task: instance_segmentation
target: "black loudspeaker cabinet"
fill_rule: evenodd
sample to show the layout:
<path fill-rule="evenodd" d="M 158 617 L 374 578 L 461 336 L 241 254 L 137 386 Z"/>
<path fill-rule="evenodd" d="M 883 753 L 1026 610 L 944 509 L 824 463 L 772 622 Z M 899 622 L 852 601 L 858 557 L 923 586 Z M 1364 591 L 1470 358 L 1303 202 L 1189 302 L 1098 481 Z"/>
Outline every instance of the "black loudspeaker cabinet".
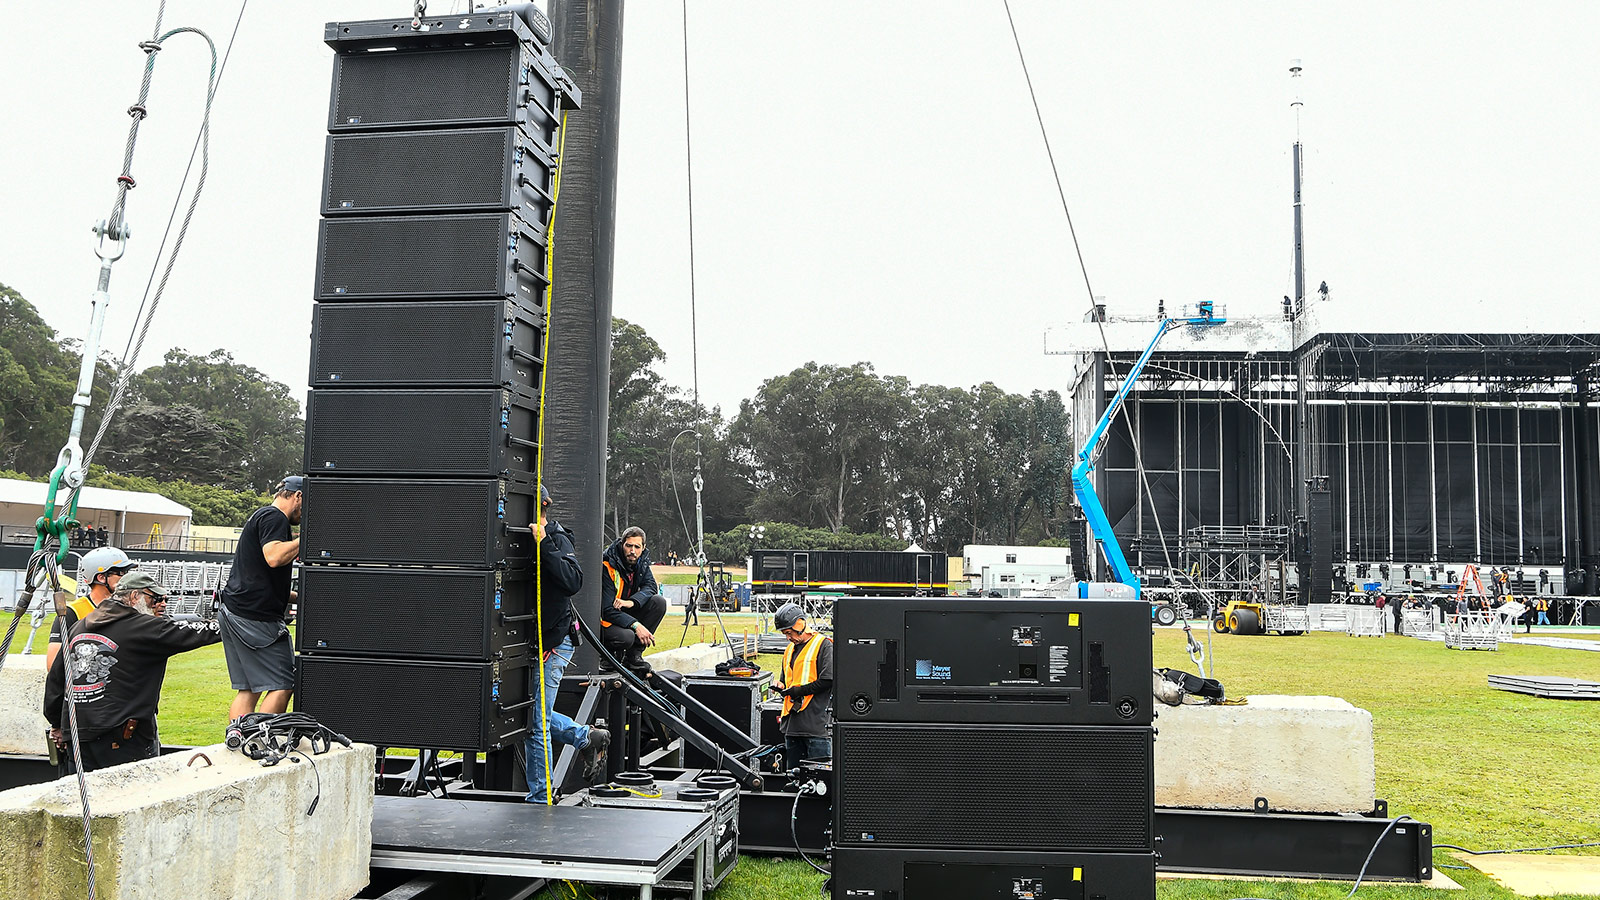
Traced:
<path fill-rule="evenodd" d="M 760 704 L 763 687 L 772 681 L 771 673 L 763 673 L 757 678 L 742 678 L 735 676 L 717 676 L 714 671 L 702 671 L 685 676 L 683 686 L 686 693 L 709 709 L 722 720 L 759 742 L 761 734 Z M 730 746 L 697 712 L 690 710 L 685 718 L 690 726 L 731 752 L 740 749 Z M 684 749 L 684 768 L 715 768 L 718 762 L 698 748 L 686 745 Z"/>
<path fill-rule="evenodd" d="M 541 304 L 545 285 L 545 233 L 511 212 L 373 217 L 330 217 L 320 221 L 315 298 L 323 301 L 514 297 L 527 304 Z"/>
<path fill-rule="evenodd" d="M 542 366 L 542 314 L 533 306 L 509 300 L 391 303 L 336 303 L 315 305 L 312 331 L 310 383 L 312 387 L 469 386 L 537 385 Z"/>
<path fill-rule="evenodd" d="M 328 23 L 325 40 L 335 51 L 328 128 L 331 132 L 504 124 L 522 126 L 547 145 L 553 144 L 557 118 L 557 66 L 553 57 L 533 40 L 534 35 L 515 16 L 499 14 L 500 27 L 485 27 L 486 16 L 470 17 L 468 29 L 411 33 L 408 19 L 355 23 Z"/>
<path fill-rule="evenodd" d="M 834 846 L 885 846 L 933 849 L 1083 851 L 1122 853 L 1153 852 L 1153 728 L 1147 727 L 996 725 L 836 724 L 834 732 Z"/>
<path fill-rule="evenodd" d="M 495 476 L 512 473 L 529 474 L 536 468 L 538 397 L 530 387 L 510 386 L 497 388 L 416 389 L 320 388 L 310 391 L 305 427 L 304 471 L 338 475 Z"/>
<path fill-rule="evenodd" d="M 532 623 L 521 619 L 530 610 L 531 570 L 475 570 L 356 566 L 302 566 L 296 635 L 298 648 L 303 654 L 450 659 L 480 661 L 521 657 L 528 654 Z"/>
<path fill-rule="evenodd" d="M 306 563 L 361 563 L 396 565 L 513 568 L 532 564 L 533 542 L 528 526 L 536 512 L 536 486 L 532 480 L 512 477 L 474 480 L 354 478 L 313 475 L 307 476 L 301 539 L 301 559 Z"/>
<path fill-rule="evenodd" d="M 391 747 L 486 751 L 503 747 L 526 735 L 530 688 L 526 657 L 507 662 L 475 663 L 301 656 L 297 662 L 296 709 L 356 741 Z"/>
<path fill-rule="evenodd" d="M 1301 602 L 1314 604 L 1331 602 L 1333 573 L 1333 553 L 1334 535 L 1333 530 L 1332 493 L 1327 490 L 1310 490 L 1308 494 L 1308 554 L 1309 564 L 1305 579 L 1301 585 Z"/>
<path fill-rule="evenodd" d="M 833 851 L 831 883 L 834 900 L 1020 900 L 1155 900 L 1155 859 L 1153 853 L 1131 854 L 942 851 L 877 848 L 841 848 Z"/>
<path fill-rule="evenodd" d="M 1150 611 L 1148 602 L 1127 600 L 956 598 L 842 598 L 835 603 L 835 717 L 838 721 L 1146 725 L 1152 721 Z"/>
<path fill-rule="evenodd" d="M 502 127 L 342 134 L 327 137 L 323 201 L 324 215 L 464 211 L 515 211 L 528 222 L 543 226 L 548 220 L 552 200 L 555 165 L 550 153 L 513 126 Z"/>

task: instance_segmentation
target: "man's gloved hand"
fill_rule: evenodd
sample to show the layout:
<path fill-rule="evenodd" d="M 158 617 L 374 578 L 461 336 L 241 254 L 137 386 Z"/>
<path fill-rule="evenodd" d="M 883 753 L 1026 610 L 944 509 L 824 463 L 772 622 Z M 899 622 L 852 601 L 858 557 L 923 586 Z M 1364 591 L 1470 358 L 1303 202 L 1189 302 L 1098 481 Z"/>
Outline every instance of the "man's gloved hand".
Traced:
<path fill-rule="evenodd" d="M 793 699 L 798 699 L 804 697 L 806 693 L 801 686 L 797 686 L 784 689 L 779 692 L 784 696 Z"/>

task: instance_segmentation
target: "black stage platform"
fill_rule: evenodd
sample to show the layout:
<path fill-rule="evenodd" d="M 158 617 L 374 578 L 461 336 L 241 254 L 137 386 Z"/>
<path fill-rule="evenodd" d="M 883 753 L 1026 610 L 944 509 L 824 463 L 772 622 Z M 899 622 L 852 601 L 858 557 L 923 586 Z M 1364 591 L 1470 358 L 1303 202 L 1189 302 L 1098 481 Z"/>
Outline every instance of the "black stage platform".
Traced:
<path fill-rule="evenodd" d="M 592 808 L 521 803 L 501 803 L 421 797 L 405 798 L 378 796 L 374 805 L 372 866 L 424 872 L 463 872 L 639 886 L 641 898 L 652 898 L 652 890 L 679 862 L 695 854 L 695 872 L 702 872 L 704 860 L 699 857 L 714 823 L 709 813 L 674 810 Z M 704 886 L 696 884 L 692 896 L 701 898 Z"/>

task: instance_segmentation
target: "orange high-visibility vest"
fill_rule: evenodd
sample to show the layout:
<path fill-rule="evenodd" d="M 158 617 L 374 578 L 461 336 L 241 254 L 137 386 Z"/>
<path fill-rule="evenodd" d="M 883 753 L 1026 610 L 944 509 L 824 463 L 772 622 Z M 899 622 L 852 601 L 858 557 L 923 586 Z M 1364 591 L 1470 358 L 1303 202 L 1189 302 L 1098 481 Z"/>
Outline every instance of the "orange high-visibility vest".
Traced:
<path fill-rule="evenodd" d="M 615 594 L 616 598 L 621 598 L 624 582 L 622 576 L 613 568 L 609 562 L 603 561 L 603 566 L 610 578 L 614 586 Z M 611 623 L 602 616 L 601 621 L 602 627 L 613 627 Z"/>
<path fill-rule="evenodd" d="M 830 638 L 815 633 L 805 645 L 798 645 L 791 642 L 784 650 L 783 660 L 784 686 L 788 688 L 812 683 L 818 679 L 818 658 L 822 642 Z M 782 716 L 787 717 L 795 707 L 795 698 L 784 696 L 782 708 Z M 798 710 L 804 710 L 815 695 L 806 695 L 798 703 Z M 796 653 L 797 645 L 801 651 Z"/>
<path fill-rule="evenodd" d="M 1539 611 L 1548 611 L 1549 607 L 1549 601 L 1543 597 L 1539 597 L 1536 601 L 1536 609 Z"/>

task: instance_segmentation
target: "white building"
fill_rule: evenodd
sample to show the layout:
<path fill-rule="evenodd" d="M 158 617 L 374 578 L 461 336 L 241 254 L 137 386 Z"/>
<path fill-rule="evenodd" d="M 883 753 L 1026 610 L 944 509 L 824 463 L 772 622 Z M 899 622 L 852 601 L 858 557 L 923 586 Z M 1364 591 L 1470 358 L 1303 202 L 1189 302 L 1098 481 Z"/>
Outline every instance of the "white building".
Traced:
<path fill-rule="evenodd" d="M 191 523 L 192 509 L 157 494 L 85 486 L 80 492 L 77 517 L 85 529 L 105 528 L 108 543 L 123 549 L 184 549 Z M 34 523 L 41 514 L 48 490 L 48 483 L 0 478 L 0 543 L 32 545 L 35 536 Z M 67 491 L 63 487 L 58 493 L 58 500 L 64 499 Z"/>

